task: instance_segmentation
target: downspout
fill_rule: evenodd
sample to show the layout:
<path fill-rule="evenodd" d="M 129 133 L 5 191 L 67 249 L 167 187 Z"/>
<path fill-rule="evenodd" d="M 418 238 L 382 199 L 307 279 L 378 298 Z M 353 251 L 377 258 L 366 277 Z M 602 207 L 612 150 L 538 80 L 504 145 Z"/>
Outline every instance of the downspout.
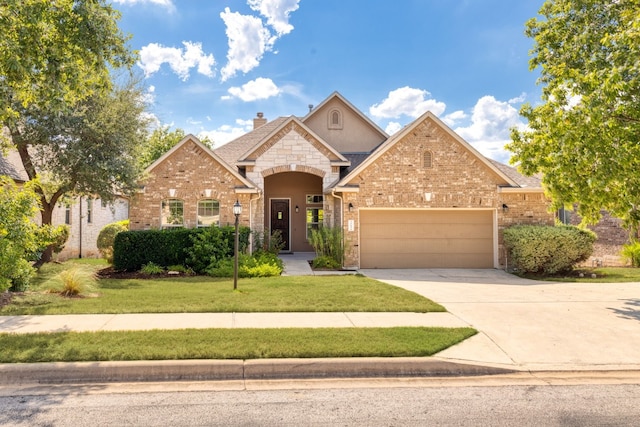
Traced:
<path fill-rule="evenodd" d="M 255 201 L 259 201 L 261 199 L 262 195 L 262 191 L 258 189 L 258 196 L 256 199 L 252 198 L 250 195 L 249 206 L 249 226 L 252 231 L 253 229 L 253 213 L 252 202 L 255 200 Z M 250 236 L 250 243 L 251 251 L 252 253 L 255 249 L 253 246 L 254 243 L 253 238 L 253 233 L 251 233 Z M 256 205 L 256 210 L 257 208 L 257 203 Z M 264 237 L 264 233 L 263 231 L 263 235 Z"/>
<path fill-rule="evenodd" d="M 340 201 L 340 219 L 341 219 L 340 223 L 342 231 L 342 236 L 343 254 L 342 267 L 344 267 L 344 262 L 345 242 L 344 221 L 344 201 L 342 197 L 337 195 L 336 192 L 335 188 L 332 188 L 332 192 L 331 193 L 333 197 L 339 199 Z M 335 214 L 334 216 L 334 225 L 335 223 Z"/>

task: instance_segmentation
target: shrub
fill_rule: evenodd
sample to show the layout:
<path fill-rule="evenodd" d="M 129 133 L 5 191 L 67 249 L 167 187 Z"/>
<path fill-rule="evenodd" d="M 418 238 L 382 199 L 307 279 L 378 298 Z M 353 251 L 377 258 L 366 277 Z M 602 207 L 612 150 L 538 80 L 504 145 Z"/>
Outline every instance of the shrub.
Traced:
<path fill-rule="evenodd" d="M 151 262 L 161 266 L 186 264 L 187 250 L 193 245 L 190 237 L 192 233 L 199 233 L 201 229 L 181 229 L 156 230 L 124 231 L 116 234 L 114 241 L 113 265 L 116 270 L 137 271 L 146 263 Z"/>
<path fill-rule="evenodd" d="M 587 260 L 593 251 L 593 245 L 597 236 L 591 231 L 571 226 L 539 226 L 523 225 L 508 228 L 504 230 L 504 241 L 508 254 L 508 260 L 509 267 L 515 269 L 521 273 L 536 273 L 548 275 L 571 270 L 575 264 Z"/>
<path fill-rule="evenodd" d="M 223 260 L 234 256 L 234 240 L 235 228 L 231 226 L 220 227 L 214 226 L 200 229 L 200 232 L 191 236 L 192 246 L 187 249 L 187 253 L 186 264 L 197 273 L 204 273 L 209 269 L 214 268 Z M 250 231 L 249 227 L 239 227 L 239 253 L 245 253 L 248 247 Z"/>
<path fill-rule="evenodd" d="M 331 270 L 340 269 L 342 266 L 332 258 L 327 256 L 320 256 L 313 259 L 312 264 L 312 268 L 323 269 L 333 269 Z"/>
<path fill-rule="evenodd" d="M 113 264 L 113 249 L 115 237 L 117 234 L 123 231 L 127 231 L 129 227 L 129 220 L 124 220 L 109 224 L 103 227 L 100 232 L 97 239 L 97 247 L 102 257 L 107 260 L 108 263 Z"/>
<path fill-rule="evenodd" d="M 266 230 L 262 232 L 254 232 L 253 234 L 254 252 L 268 252 L 273 254 L 278 255 L 280 251 L 284 248 L 285 244 L 282 238 L 282 234 L 280 230 L 274 231 L 270 236 Z"/>
<path fill-rule="evenodd" d="M 630 262 L 633 267 L 640 267 L 640 242 L 634 240 L 634 242 L 624 245 L 621 251 L 621 256 L 625 259 Z"/>
<path fill-rule="evenodd" d="M 338 227 L 321 227 L 316 230 L 311 230 L 311 234 L 309 242 L 314 249 L 317 257 L 321 258 L 325 257 L 334 260 L 337 269 L 343 265 L 344 253 L 344 241 L 342 228 Z"/>
<path fill-rule="evenodd" d="M 164 272 L 164 268 L 152 262 L 148 262 L 147 264 L 143 265 L 140 271 L 145 274 L 152 275 L 162 274 Z"/>
<path fill-rule="evenodd" d="M 274 254 L 264 252 L 251 255 L 243 254 L 239 254 L 238 267 L 238 276 L 243 278 L 254 277 L 266 277 L 277 276 L 281 274 L 283 270 L 283 262 Z M 233 277 L 234 269 L 234 258 L 226 258 L 206 269 L 207 274 L 214 277 Z"/>

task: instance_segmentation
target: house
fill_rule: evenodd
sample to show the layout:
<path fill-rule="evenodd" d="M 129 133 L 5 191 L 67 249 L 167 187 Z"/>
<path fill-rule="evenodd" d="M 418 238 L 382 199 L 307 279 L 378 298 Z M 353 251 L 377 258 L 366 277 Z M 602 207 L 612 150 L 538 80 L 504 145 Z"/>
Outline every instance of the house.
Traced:
<path fill-rule="evenodd" d="M 67 202 L 58 204 L 52 214 L 52 226 L 68 224 L 70 233 L 63 250 L 53 258 L 62 261 L 71 258 L 99 258 L 100 254 L 97 247 L 97 238 L 100 231 L 105 225 L 128 218 L 128 199 L 118 197 L 114 203 L 103 203 L 101 199 L 89 197 L 75 197 Z M 0 155 L 0 175 L 10 176 L 17 184 L 23 184 L 29 180 L 18 153 L 14 150 L 9 152 L 4 156 Z M 36 222 L 41 223 L 41 218 L 35 218 Z"/>
<path fill-rule="evenodd" d="M 269 121 L 260 112 L 254 120 L 254 130 L 212 151 L 191 134 L 186 137 L 149 167 L 142 189 L 130 203 L 130 229 L 141 229 L 234 224 L 232 206 L 237 200 L 243 206 L 240 222 L 256 231 L 281 232 L 285 246 L 283 251 L 300 252 L 313 251 L 307 240 L 311 230 L 321 225 L 342 227 L 345 238 L 345 267 L 368 268 L 504 268 L 506 260 L 502 240 L 502 229 L 515 224 L 554 224 L 554 214 L 548 212 L 548 204 L 538 179 L 522 176 L 515 169 L 484 157 L 429 111 L 391 137 L 339 93 L 335 92 L 303 117 L 282 117 Z"/>

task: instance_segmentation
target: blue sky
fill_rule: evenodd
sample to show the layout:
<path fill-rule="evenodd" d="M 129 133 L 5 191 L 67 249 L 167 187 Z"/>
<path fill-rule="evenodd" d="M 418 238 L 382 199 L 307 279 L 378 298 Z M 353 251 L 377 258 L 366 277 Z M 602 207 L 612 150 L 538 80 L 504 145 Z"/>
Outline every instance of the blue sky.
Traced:
<path fill-rule="evenodd" d="M 337 90 L 390 135 L 429 109 L 484 155 L 506 163 L 510 155 L 502 148 L 509 139 L 509 127 L 526 125 L 517 112 L 523 102 L 538 103 L 541 89 L 536 85 L 537 73 L 529 71 L 528 54 L 533 42 L 524 35 L 524 23 L 537 14 L 544 0 L 112 0 L 114 7 L 121 11 L 120 29 L 132 35 L 130 46 L 141 54 L 137 67 L 147 87 L 150 111 L 159 125 L 176 127 L 199 136 L 208 136 L 218 146 L 250 130 L 253 119 L 260 110 L 270 120 L 279 116 L 306 115 L 309 104 L 316 105 Z"/>

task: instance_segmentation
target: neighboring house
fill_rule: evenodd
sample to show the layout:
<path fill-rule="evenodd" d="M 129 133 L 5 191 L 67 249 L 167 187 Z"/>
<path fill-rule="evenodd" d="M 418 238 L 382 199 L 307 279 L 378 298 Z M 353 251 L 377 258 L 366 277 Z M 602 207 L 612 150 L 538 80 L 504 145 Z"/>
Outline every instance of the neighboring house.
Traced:
<path fill-rule="evenodd" d="M 204 226 L 234 224 L 232 206 L 237 199 L 242 205 L 241 223 L 257 231 L 281 231 L 285 243 L 284 252 L 313 251 L 307 240 L 310 230 L 321 225 L 342 227 L 345 237 L 345 267 L 374 268 L 505 268 L 502 229 L 515 224 L 554 224 L 554 214 L 548 212 L 548 204 L 538 179 L 523 177 L 513 168 L 485 158 L 429 111 L 390 137 L 336 91 L 304 117 L 281 117 L 269 122 L 259 112 L 251 132 L 212 151 L 190 134 L 149 167 L 143 189 L 130 202 L 130 229 Z"/>
<path fill-rule="evenodd" d="M 90 258 L 101 257 L 97 248 L 97 237 L 101 229 L 107 224 L 128 218 L 128 200 L 120 197 L 112 204 L 103 204 L 99 198 L 76 197 L 68 204 L 59 203 L 52 214 L 52 225 L 68 224 L 70 228 L 70 235 L 61 254 L 54 255 L 54 259 L 61 261 L 71 258 Z M 29 180 L 17 151 L 11 151 L 5 156 L 0 156 L 0 175 L 7 175 L 17 183 L 22 184 Z M 40 223 L 41 219 L 37 217 L 36 222 Z"/>

